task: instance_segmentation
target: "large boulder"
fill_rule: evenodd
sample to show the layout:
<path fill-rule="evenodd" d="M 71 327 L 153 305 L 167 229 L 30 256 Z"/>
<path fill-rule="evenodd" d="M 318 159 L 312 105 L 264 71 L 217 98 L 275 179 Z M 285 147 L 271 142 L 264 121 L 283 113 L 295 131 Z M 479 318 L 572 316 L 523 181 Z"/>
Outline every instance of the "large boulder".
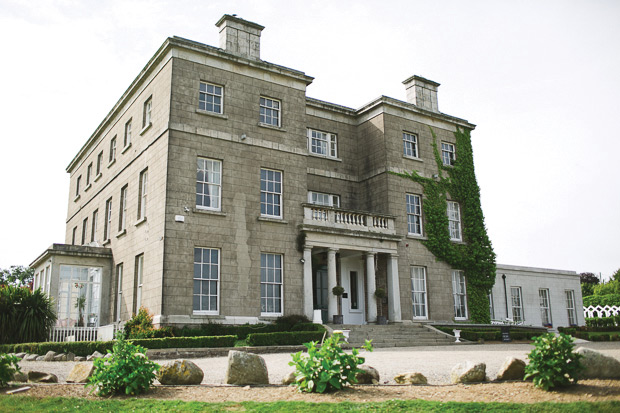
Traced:
<path fill-rule="evenodd" d="M 49 373 L 33 371 L 29 371 L 28 374 L 28 380 L 32 382 L 49 383 L 58 383 L 58 379 L 56 375 Z"/>
<path fill-rule="evenodd" d="M 269 384 L 267 367 L 263 358 L 257 355 L 249 353 L 231 350 L 228 356 L 228 364 L 225 381 L 228 384 L 242 385 L 257 384 Z"/>
<path fill-rule="evenodd" d="M 522 381 L 524 377 L 525 373 L 525 368 L 526 364 L 523 360 L 512 357 L 508 357 L 503 363 L 499 370 L 496 380 L 500 381 L 511 380 L 517 380 Z"/>
<path fill-rule="evenodd" d="M 194 363 L 188 360 L 174 360 L 163 364 L 160 368 L 157 374 L 157 377 L 160 383 L 164 385 L 194 385 L 199 384 L 202 382 L 204 375 L 203 371 Z"/>
<path fill-rule="evenodd" d="M 28 381 L 28 377 L 26 373 L 20 372 L 14 372 L 12 381 L 17 382 L 26 382 Z"/>
<path fill-rule="evenodd" d="M 469 383 L 482 382 L 486 380 L 486 363 L 481 363 L 475 364 L 470 361 L 464 363 L 460 363 L 453 367 L 451 374 L 451 379 L 452 383 Z"/>
<path fill-rule="evenodd" d="M 414 385 L 421 384 L 428 384 L 427 379 L 422 373 L 416 372 L 409 372 L 403 373 L 398 375 L 394 377 L 394 381 L 398 384 L 410 384 Z"/>
<path fill-rule="evenodd" d="M 359 369 L 363 371 L 356 373 L 355 377 L 357 381 L 357 384 L 378 384 L 380 380 L 380 376 L 378 371 L 373 367 L 363 364 L 358 366 L 358 370 Z"/>
<path fill-rule="evenodd" d="M 583 356 L 580 361 L 584 368 L 579 374 L 579 378 L 588 379 L 605 379 L 620 378 L 620 361 L 612 357 L 603 354 L 595 350 L 581 347 L 576 350 L 576 353 L 580 354 Z"/>
<path fill-rule="evenodd" d="M 66 355 L 66 361 L 74 361 L 76 356 L 75 355 L 74 353 L 70 352 L 69 351 Z"/>
<path fill-rule="evenodd" d="M 72 369 L 66 379 L 67 383 L 87 383 L 89 377 L 93 374 L 94 370 L 94 365 L 91 363 L 77 363 Z"/>
<path fill-rule="evenodd" d="M 50 350 L 45 355 L 43 359 L 43 361 L 54 361 L 54 357 L 56 357 L 58 353 L 55 352 Z"/>
<path fill-rule="evenodd" d="M 56 355 L 53 359 L 53 361 L 67 361 L 67 355 L 63 353 Z"/>

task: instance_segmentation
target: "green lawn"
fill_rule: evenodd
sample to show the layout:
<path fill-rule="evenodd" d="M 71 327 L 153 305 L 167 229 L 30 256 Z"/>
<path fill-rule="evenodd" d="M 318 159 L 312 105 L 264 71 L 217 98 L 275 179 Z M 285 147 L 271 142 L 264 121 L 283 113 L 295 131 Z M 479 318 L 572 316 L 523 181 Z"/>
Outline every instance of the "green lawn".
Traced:
<path fill-rule="evenodd" d="M 162 411 L 169 412 L 192 412 L 243 411 L 267 413 L 301 411 L 305 413 L 314 412 L 371 411 L 379 412 L 410 411 L 435 412 L 560 412 L 564 413 L 609 412 L 620 412 L 620 402 L 593 402 L 521 404 L 511 403 L 474 403 L 442 402 L 415 400 L 404 401 L 400 400 L 372 403 L 352 403 L 348 402 L 338 403 L 278 402 L 268 403 L 246 402 L 213 403 L 195 402 L 169 401 L 136 398 L 126 399 L 87 400 L 74 398 L 56 398 L 36 399 L 29 397 L 2 395 L 0 399 L 0 412 L 36 412 L 85 411 L 115 412 L 119 411 L 148 412 Z"/>

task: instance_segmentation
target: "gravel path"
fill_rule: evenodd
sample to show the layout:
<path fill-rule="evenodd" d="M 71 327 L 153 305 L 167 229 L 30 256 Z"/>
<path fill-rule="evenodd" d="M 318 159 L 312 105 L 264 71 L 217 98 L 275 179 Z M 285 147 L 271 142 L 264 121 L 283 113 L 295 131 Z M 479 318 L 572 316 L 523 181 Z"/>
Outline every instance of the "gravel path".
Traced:
<path fill-rule="evenodd" d="M 379 348 L 370 353 L 364 351 L 360 352 L 366 359 L 366 364 L 373 366 L 378 370 L 381 376 L 381 382 L 394 383 L 393 378 L 397 374 L 411 371 L 420 372 L 426 376 L 430 384 L 448 384 L 450 371 L 457 363 L 468 360 L 475 362 L 485 362 L 487 366 L 487 374 L 489 378 L 494 379 L 500 366 L 507 357 L 511 356 L 526 360 L 526 356 L 532 349 L 532 344 L 482 344 L 484 345 L 442 346 L 433 346 L 398 348 Z M 227 357 L 190 359 L 205 372 L 202 384 L 224 384 L 225 374 L 227 366 Z M 271 384 L 277 384 L 293 370 L 288 364 L 292 357 L 287 353 L 261 355 L 266 360 Z M 66 378 L 76 362 L 32 362 L 20 361 L 20 366 L 23 372 L 32 370 L 49 372 L 57 375 L 60 383 L 66 382 Z M 576 345 L 598 350 L 607 355 L 620 359 L 620 342 L 597 343 L 587 342 Z M 167 360 L 158 360 L 161 365 Z"/>

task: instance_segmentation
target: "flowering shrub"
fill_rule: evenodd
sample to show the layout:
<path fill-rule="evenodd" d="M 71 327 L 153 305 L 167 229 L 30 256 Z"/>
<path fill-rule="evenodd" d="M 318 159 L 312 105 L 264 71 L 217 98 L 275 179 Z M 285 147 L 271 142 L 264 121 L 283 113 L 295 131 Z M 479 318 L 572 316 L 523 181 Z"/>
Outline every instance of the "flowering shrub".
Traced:
<path fill-rule="evenodd" d="M 156 377 L 155 373 L 158 371 L 160 366 L 146 358 L 146 351 L 143 347 L 131 344 L 126 341 L 123 333 L 119 332 L 109 359 L 97 359 L 93 361 L 95 368 L 94 372 L 86 386 L 92 386 L 96 394 L 100 396 L 104 396 L 112 394 L 126 394 L 134 395 L 146 392 Z"/>
<path fill-rule="evenodd" d="M 288 363 L 296 368 L 296 379 L 294 384 L 299 391 L 324 393 L 336 389 L 340 389 L 346 385 L 356 383 L 355 374 L 362 371 L 356 367 L 364 363 L 365 359 L 359 355 L 359 350 L 353 347 L 352 354 L 345 353 L 340 344 L 343 333 L 335 330 L 333 335 L 325 340 L 319 349 L 315 341 L 303 344 L 309 349 L 307 353 L 298 352 L 292 355 L 293 361 Z M 371 341 L 366 340 L 366 344 L 362 347 L 368 351 L 372 351 Z"/>
<path fill-rule="evenodd" d="M 576 375 L 582 367 L 580 363 L 581 355 L 573 352 L 574 346 L 572 337 L 561 333 L 557 337 L 552 333 L 548 333 L 534 338 L 534 348 L 528 355 L 529 363 L 525 368 L 525 375 L 524 379 L 532 378 L 535 386 L 542 389 L 547 390 L 554 387 L 565 386 L 577 383 L 577 379 Z"/>

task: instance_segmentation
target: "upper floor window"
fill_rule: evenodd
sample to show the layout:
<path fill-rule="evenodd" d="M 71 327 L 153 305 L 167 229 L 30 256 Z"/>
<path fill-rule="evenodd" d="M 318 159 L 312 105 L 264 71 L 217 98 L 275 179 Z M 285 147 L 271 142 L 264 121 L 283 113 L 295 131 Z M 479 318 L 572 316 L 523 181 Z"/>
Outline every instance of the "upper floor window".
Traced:
<path fill-rule="evenodd" d="M 98 217 L 98 209 L 93 212 L 92 220 L 91 237 L 91 241 L 93 244 L 96 240 L 97 225 Z"/>
<path fill-rule="evenodd" d="M 127 196 L 128 186 L 126 185 L 121 189 L 120 196 L 119 222 L 118 230 L 121 232 L 126 229 L 126 220 L 127 200 Z"/>
<path fill-rule="evenodd" d="M 76 190 L 75 195 L 76 197 L 80 195 L 81 183 L 82 176 L 81 175 L 77 177 L 76 184 Z"/>
<path fill-rule="evenodd" d="M 261 215 L 270 217 L 281 218 L 282 214 L 281 207 L 282 201 L 281 197 L 282 193 L 282 172 L 268 169 L 261 169 Z"/>
<path fill-rule="evenodd" d="M 88 217 L 87 217 L 85 218 L 84 218 L 82 226 L 82 232 L 81 245 L 86 245 L 87 241 L 88 220 Z"/>
<path fill-rule="evenodd" d="M 77 226 L 75 226 L 72 231 L 72 239 L 71 244 L 74 245 L 76 244 L 77 230 Z"/>
<path fill-rule="evenodd" d="M 281 103 L 277 100 L 264 97 L 260 97 L 260 123 L 279 127 L 281 123 L 280 115 L 281 107 Z"/>
<path fill-rule="evenodd" d="M 455 157 L 455 147 L 453 144 L 449 143 L 442 142 L 441 145 L 441 153 L 443 165 L 450 166 L 454 165 Z"/>
<path fill-rule="evenodd" d="M 417 135 L 405 132 L 403 132 L 403 152 L 404 156 L 415 158 L 418 158 L 418 141 Z"/>
<path fill-rule="evenodd" d="M 422 235 L 422 222 L 421 201 L 421 197 L 418 195 L 410 194 L 406 194 L 407 214 L 408 234 Z"/>
<path fill-rule="evenodd" d="M 148 193 L 147 189 L 148 185 L 148 169 L 144 169 L 140 174 L 139 181 L 138 212 L 137 216 L 138 220 L 144 219 L 146 216 L 147 194 Z"/>
<path fill-rule="evenodd" d="M 311 129 L 308 129 L 308 147 L 310 152 L 314 154 L 335 158 L 337 157 L 337 138 L 335 134 L 323 132 Z"/>
<path fill-rule="evenodd" d="M 117 137 L 115 136 L 111 139 L 110 143 L 109 158 L 109 163 L 112 163 L 116 158 Z"/>
<path fill-rule="evenodd" d="M 208 83 L 200 82 L 199 101 L 199 109 L 205 111 L 219 114 L 223 114 L 223 87 Z"/>
<path fill-rule="evenodd" d="M 151 123 L 152 103 L 152 97 L 150 97 L 145 101 L 143 109 L 143 123 L 142 127 L 144 128 L 150 125 Z"/>
<path fill-rule="evenodd" d="M 218 160 L 202 158 L 197 158 L 197 165 L 196 190 L 196 207 L 200 209 L 221 210 L 221 184 L 222 162 Z"/>
<path fill-rule="evenodd" d="M 106 202 L 105 210 L 104 223 L 104 241 L 106 241 L 110 240 L 111 236 L 112 226 L 112 198 L 109 198 Z"/>
<path fill-rule="evenodd" d="M 512 314 L 512 318 L 514 322 L 521 322 L 524 320 L 523 313 L 523 305 L 522 300 L 521 287 L 511 287 L 511 292 Z"/>
<path fill-rule="evenodd" d="M 323 193 L 310 191 L 308 193 L 308 202 L 310 203 L 324 206 L 335 207 L 337 208 L 340 207 L 340 197 L 337 195 Z"/>
<path fill-rule="evenodd" d="M 461 230 L 460 207 L 458 203 L 451 201 L 447 201 L 447 212 L 449 224 L 450 239 L 453 241 L 462 241 Z"/>
<path fill-rule="evenodd" d="M 467 318 L 467 306 L 466 287 L 466 283 L 465 276 L 463 271 L 454 270 L 452 273 L 453 297 L 454 304 L 455 318 L 457 320 L 463 320 Z"/>
<path fill-rule="evenodd" d="M 91 182 L 92 169 L 93 165 L 92 162 L 88 165 L 87 169 L 86 178 L 86 184 L 87 188 L 90 184 Z"/>
<path fill-rule="evenodd" d="M 101 174 L 103 159 L 103 151 L 101 151 L 98 155 L 96 165 L 96 174 L 97 176 Z"/>
<path fill-rule="evenodd" d="M 130 120 L 125 124 L 124 135 L 124 139 L 123 144 L 124 148 L 126 148 L 131 144 L 132 130 L 132 119 L 128 119 Z"/>

